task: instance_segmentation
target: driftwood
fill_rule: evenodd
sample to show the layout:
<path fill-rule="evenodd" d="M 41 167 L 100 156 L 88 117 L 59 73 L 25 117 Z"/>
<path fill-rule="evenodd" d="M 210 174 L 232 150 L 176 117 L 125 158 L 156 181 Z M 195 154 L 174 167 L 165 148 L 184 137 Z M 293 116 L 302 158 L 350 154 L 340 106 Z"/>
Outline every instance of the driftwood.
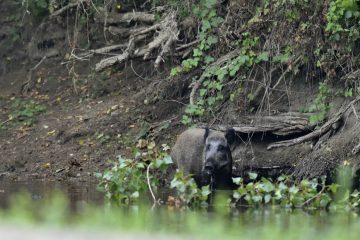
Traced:
<path fill-rule="evenodd" d="M 292 112 L 273 116 L 260 116 L 248 117 L 244 120 L 250 123 L 241 124 L 232 126 L 236 132 L 248 134 L 253 133 L 264 133 L 268 132 L 280 136 L 286 136 L 292 134 L 311 131 L 313 127 L 309 122 L 308 118 L 309 114 L 303 113 L 299 113 Z M 210 128 L 217 130 L 222 131 L 226 130 L 228 126 L 222 125 L 214 125 Z"/>
<path fill-rule="evenodd" d="M 338 126 L 338 121 L 342 118 L 343 114 L 347 112 L 352 106 L 353 105 L 359 101 L 360 101 L 360 96 L 359 96 L 344 107 L 343 105 L 340 109 L 334 116 L 318 129 L 308 134 L 294 139 L 283 141 L 277 142 L 269 145 L 267 148 L 269 150 L 273 148 L 282 147 L 286 147 L 301 143 L 320 137 L 326 133 L 331 129 Z"/>

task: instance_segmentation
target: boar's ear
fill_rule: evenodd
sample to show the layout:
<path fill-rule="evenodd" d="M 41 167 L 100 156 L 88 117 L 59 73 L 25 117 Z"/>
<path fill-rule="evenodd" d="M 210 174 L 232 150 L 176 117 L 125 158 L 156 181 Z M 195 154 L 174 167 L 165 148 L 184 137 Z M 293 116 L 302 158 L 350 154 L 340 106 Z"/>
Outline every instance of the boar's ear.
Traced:
<path fill-rule="evenodd" d="M 228 128 L 225 134 L 225 137 L 228 143 L 228 145 L 230 145 L 234 143 L 236 137 L 235 134 L 235 130 L 232 128 Z"/>
<path fill-rule="evenodd" d="M 205 128 L 204 138 L 204 142 L 206 142 L 206 140 L 209 134 L 209 130 L 210 131 L 208 127 Z"/>

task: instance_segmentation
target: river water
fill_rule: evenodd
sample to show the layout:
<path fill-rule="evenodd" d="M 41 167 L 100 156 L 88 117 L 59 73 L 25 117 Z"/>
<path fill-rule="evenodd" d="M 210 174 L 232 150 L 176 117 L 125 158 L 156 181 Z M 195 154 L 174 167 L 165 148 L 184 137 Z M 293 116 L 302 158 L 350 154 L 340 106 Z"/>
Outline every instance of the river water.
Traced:
<path fill-rule="evenodd" d="M 77 207 L 82 204 L 85 203 L 96 205 L 102 205 L 104 201 L 104 194 L 96 190 L 96 184 L 92 183 L 82 182 L 67 182 L 45 181 L 22 181 L 18 182 L 2 180 L 0 183 L 0 208 L 7 208 L 11 203 L 11 197 L 19 193 L 24 192 L 30 194 L 32 200 L 37 201 L 43 200 L 53 193 L 56 192 L 61 192 L 65 195 L 69 202 L 71 209 L 76 210 Z"/>
<path fill-rule="evenodd" d="M 20 239 L 24 236 L 23 232 L 19 232 L 16 224 L 5 225 L 3 224 L 15 219 L 15 223 L 21 218 L 26 217 L 30 219 L 32 224 L 47 224 L 46 226 L 58 225 L 65 226 L 65 230 L 52 230 L 28 227 L 27 239 L 97 239 L 101 236 L 108 236 L 107 239 L 155 239 L 160 239 L 164 238 L 169 239 L 275 239 L 324 239 L 328 240 L 335 239 L 357 239 L 360 234 L 360 219 L 356 211 L 341 211 L 335 214 L 325 210 L 314 210 L 286 209 L 278 207 L 240 208 L 230 208 L 225 204 L 203 209 L 179 208 L 164 205 L 153 208 L 149 205 L 132 206 L 120 209 L 108 209 L 104 203 L 104 194 L 96 190 L 96 184 L 81 182 L 72 183 L 39 181 L 18 182 L 0 181 L 0 188 L 0 226 L 0 239 Z M 2 218 L 1 211 L 6 212 L 10 206 L 14 207 L 11 202 L 12 196 L 25 191 L 29 193 L 34 203 L 30 204 L 33 214 L 18 215 L 9 213 L 7 218 Z M 49 199 L 54 191 L 61 191 L 68 199 L 72 215 L 77 217 L 68 219 L 65 214 L 59 214 L 62 210 L 48 208 L 44 205 L 40 205 L 46 212 L 39 210 L 39 204 L 43 200 Z M 89 206 L 96 206 L 87 212 L 80 211 L 84 205 Z M 94 233 L 76 230 L 77 226 L 94 231 Z M 121 232 L 108 235 L 109 229 Z M 69 228 L 74 229 L 69 235 Z M 156 233 L 166 234 L 160 236 Z M 122 237 L 117 238 L 119 233 Z M 2 236 L 11 236 L 6 238 Z"/>

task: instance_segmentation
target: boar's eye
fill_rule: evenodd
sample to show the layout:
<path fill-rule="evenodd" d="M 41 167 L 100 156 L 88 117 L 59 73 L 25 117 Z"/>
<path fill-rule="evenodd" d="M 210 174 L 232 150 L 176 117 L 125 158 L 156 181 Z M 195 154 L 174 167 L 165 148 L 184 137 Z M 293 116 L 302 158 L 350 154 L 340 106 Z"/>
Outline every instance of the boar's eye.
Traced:
<path fill-rule="evenodd" d="M 206 151 L 209 151 L 211 146 L 209 145 L 211 144 L 207 144 L 206 147 Z"/>
<path fill-rule="evenodd" d="M 226 151 L 226 147 L 222 145 L 219 145 L 218 147 L 218 151 L 221 151 L 222 152 Z"/>

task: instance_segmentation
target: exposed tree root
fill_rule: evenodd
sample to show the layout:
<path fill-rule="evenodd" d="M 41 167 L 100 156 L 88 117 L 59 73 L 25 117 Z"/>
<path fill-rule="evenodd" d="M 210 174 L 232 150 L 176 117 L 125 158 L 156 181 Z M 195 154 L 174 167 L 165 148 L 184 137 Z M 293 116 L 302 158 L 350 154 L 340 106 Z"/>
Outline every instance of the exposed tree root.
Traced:
<path fill-rule="evenodd" d="M 282 147 L 286 147 L 301 143 L 316 138 L 320 137 L 326 133 L 331 129 L 335 127 L 336 127 L 337 129 L 339 120 L 342 118 L 343 114 L 347 112 L 352 106 L 353 105 L 359 101 L 360 101 L 360 96 L 358 96 L 358 97 L 345 106 L 346 107 L 342 106 L 338 112 L 329 120 L 322 126 L 318 129 L 304 136 L 290 140 L 282 141 L 271 144 L 266 148 L 269 150 L 275 148 Z"/>
<path fill-rule="evenodd" d="M 117 44 L 119 45 L 115 45 L 104 47 L 99 49 L 89 50 L 88 52 L 80 54 L 79 57 L 90 57 L 94 55 L 95 54 L 104 54 L 121 49 L 124 49 L 128 46 L 124 44 Z"/>
<path fill-rule="evenodd" d="M 148 60 L 152 52 L 156 49 L 161 49 L 160 53 L 157 56 L 155 62 L 155 67 L 158 68 L 162 61 L 164 56 L 169 54 L 171 50 L 172 44 L 176 41 L 178 34 L 177 23 L 175 17 L 176 17 L 175 13 L 170 13 L 159 23 L 147 28 L 143 28 L 143 27 L 131 32 L 126 50 L 122 54 L 101 60 L 100 62 L 96 64 L 95 70 L 100 71 L 117 63 L 121 63 L 129 59 L 136 57 L 143 57 L 144 60 Z M 158 35 L 150 43 L 145 46 L 139 46 L 136 50 L 136 44 L 147 37 L 157 29 Z"/>

